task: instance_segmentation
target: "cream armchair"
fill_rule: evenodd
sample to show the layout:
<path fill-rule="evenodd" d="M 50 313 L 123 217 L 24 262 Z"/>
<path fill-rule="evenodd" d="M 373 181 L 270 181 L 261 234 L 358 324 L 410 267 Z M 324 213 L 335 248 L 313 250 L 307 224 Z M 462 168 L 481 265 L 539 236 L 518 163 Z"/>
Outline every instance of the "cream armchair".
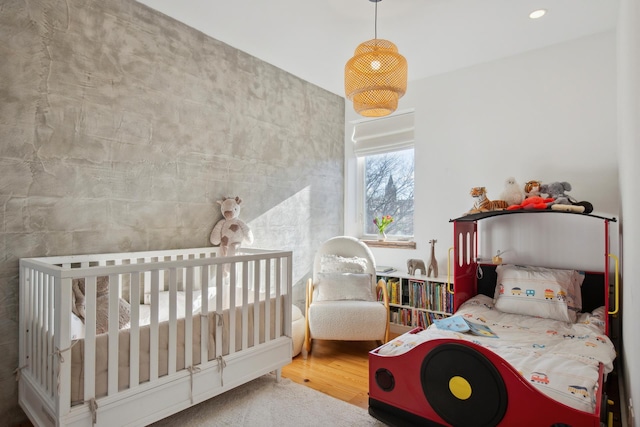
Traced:
<path fill-rule="evenodd" d="M 388 342 L 389 326 L 389 307 L 386 287 L 383 282 L 376 284 L 375 259 L 367 246 L 354 237 L 340 236 L 329 239 L 321 245 L 314 258 L 313 277 L 308 280 L 306 292 L 304 356 L 311 351 L 312 339 L 362 341 L 376 341 L 380 344 Z M 383 301 L 378 301 L 378 291 Z"/>

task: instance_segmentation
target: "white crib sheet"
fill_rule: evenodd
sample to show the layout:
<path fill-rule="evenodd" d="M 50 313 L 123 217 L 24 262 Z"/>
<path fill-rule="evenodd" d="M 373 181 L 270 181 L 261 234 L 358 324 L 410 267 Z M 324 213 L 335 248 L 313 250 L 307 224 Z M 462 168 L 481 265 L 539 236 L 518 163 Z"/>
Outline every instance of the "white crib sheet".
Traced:
<path fill-rule="evenodd" d="M 592 313 L 582 313 L 575 324 L 535 317 L 504 313 L 494 308 L 492 299 L 483 295 L 478 295 L 463 304 L 456 314 L 473 322 L 487 326 L 496 334 L 498 338 L 486 337 L 473 334 L 439 330 L 435 324 L 417 334 L 406 333 L 384 345 L 377 352 L 382 355 L 395 355 L 405 353 L 424 341 L 440 338 L 453 338 L 471 341 L 492 351 L 506 360 L 540 391 L 552 398 L 574 408 L 591 413 L 595 412 L 599 362 L 603 363 L 605 373 L 609 373 L 613 368 L 615 349 L 609 338 L 604 334 L 603 325 L 604 307 L 599 308 Z"/>

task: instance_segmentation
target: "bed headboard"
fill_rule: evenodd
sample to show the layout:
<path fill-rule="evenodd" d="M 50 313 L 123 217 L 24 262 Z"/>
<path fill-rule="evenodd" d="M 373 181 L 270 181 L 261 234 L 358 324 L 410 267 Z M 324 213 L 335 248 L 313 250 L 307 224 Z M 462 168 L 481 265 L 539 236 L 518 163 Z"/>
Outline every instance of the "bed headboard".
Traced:
<path fill-rule="evenodd" d="M 582 312 L 591 312 L 596 308 L 605 305 L 604 273 L 594 272 L 585 272 L 585 279 L 582 285 L 582 303 L 583 307 Z M 492 264 L 478 264 L 482 271 L 482 277 L 478 277 L 477 282 L 477 290 L 478 294 L 483 294 L 493 298 L 497 279 L 496 265 Z"/>

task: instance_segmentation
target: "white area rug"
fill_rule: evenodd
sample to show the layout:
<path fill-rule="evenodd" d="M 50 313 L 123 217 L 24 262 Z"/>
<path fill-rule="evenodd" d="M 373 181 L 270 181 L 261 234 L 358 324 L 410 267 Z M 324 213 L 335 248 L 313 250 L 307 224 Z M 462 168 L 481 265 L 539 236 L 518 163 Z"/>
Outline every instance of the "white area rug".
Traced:
<path fill-rule="evenodd" d="M 324 394 L 284 378 L 278 383 L 273 375 L 265 375 L 245 384 L 165 419 L 153 424 L 153 427 L 175 426 L 188 427 L 223 426 L 279 427 L 284 426 L 300 427 L 315 426 L 375 426 L 380 427 L 385 425 L 369 415 L 366 410 Z"/>

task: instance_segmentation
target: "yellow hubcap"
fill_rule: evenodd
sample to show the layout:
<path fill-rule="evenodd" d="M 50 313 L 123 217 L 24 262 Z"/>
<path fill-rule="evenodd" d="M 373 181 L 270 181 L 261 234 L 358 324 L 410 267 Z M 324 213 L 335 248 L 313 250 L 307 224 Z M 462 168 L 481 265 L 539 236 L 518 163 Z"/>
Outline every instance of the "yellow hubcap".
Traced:
<path fill-rule="evenodd" d="M 452 394 L 457 398 L 461 400 L 466 400 L 471 396 L 472 392 L 471 386 L 467 380 L 459 376 L 455 376 L 450 379 L 449 384 L 449 388 Z"/>

